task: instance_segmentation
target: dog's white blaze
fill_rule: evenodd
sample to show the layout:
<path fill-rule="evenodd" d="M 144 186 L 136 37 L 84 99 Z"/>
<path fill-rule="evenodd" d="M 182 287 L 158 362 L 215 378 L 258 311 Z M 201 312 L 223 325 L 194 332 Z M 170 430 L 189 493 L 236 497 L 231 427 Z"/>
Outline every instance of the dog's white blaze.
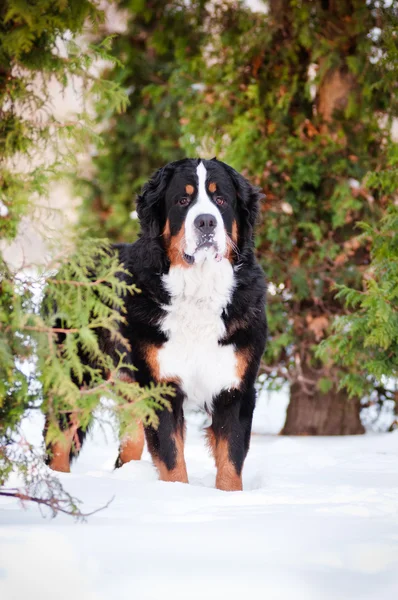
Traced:
<path fill-rule="evenodd" d="M 233 267 L 226 258 L 219 262 L 206 260 L 189 268 L 178 266 L 172 267 L 167 275 L 163 275 L 163 282 L 171 296 L 171 304 L 164 307 L 168 312 L 161 325 L 161 329 L 165 332 L 169 339 L 159 351 L 158 356 L 160 376 L 166 379 L 178 377 L 187 398 L 188 405 L 211 409 L 213 398 L 223 390 L 239 386 L 240 381 L 237 375 L 236 357 L 233 345 L 223 346 L 219 345 L 219 340 L 225 335 L 225 327 L 220 314 L 230 301 L 234 285 Z"/>
<path fill-rule="evenodd" d="M 217 207 L 210 199 L 206 190 L 207 170 L 201 161 L 196 170 L 198 178 L 198 195 L 197 200 L 193 206 L 188 211 L 185 223 L 185 252 L 190 255 L 194 255 L 197 245 L 197 240 L 194 222 L 195 218 L 202 214 L 209 214 L 213 215 L 217 223 L 214 233 L 214 240 L 218 247 L 219 254 L 224 255 L 226 248 L 226 238 L 223 220 L 220 212 Z M 200 251 L 197 256 L 197 260 L 204 259 L 206 255 L 205 252 Z"/>

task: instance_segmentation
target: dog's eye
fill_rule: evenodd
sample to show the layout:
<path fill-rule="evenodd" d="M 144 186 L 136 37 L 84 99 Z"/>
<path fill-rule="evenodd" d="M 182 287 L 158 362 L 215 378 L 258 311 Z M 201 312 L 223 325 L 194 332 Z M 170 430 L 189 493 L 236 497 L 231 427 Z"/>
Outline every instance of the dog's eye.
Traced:
<path fill-rule="evenodd" d="M 183 197 L 178 200 L 180 201 L 178 201 L 181 206 L 188 206 L 190 202 L 190 198 L 186 197 Z"/>
<path fill-rule="evenodd" d="M 223 206 L 226 202 L 224 198 L 219 196 L 218 195 L 215 199 L 216 204 L 219 206 Z"/>

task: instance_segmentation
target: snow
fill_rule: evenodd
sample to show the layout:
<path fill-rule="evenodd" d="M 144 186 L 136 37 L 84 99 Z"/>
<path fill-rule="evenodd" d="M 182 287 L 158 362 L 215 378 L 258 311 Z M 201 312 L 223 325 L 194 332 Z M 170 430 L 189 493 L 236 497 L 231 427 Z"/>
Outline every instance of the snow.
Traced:
<path fill-rule="evenodd" d="M 142 460 L 112 471 L 118 444 L 109 425 L 97 426 L 70 474 L 59 475 L 67 490 L 84 501 L 84 511 L 91 511 L 115 497 L 109 508 L 90 517 L 86 523 L 77 523 L 67 516 L 43 519 L 35 505 L 23 510 L 17 501 L 0 499 L 0 599 L 5 600 L 39 599 L 136 600 L 257 599 L 282 600 L 391 599 L 398 591 L 398 432 L 339 438 L 287 438 L 264 432 L 279 430 L 287 402 L 284 393 L 270 395 L 262 394 L 257 411 L 251 447 L 244 471 L 244 492 L 227 493 L 214 489 L 215 469 L 205 447 L 199 425 L 204 423 L 201 415 L 191 415 L 189 419 L 186 453 L 190 485 L 160 482 L 146 452 Z M 40 444 L 41 417 L 31 415 L 25 426 L 26 436 Z"/>

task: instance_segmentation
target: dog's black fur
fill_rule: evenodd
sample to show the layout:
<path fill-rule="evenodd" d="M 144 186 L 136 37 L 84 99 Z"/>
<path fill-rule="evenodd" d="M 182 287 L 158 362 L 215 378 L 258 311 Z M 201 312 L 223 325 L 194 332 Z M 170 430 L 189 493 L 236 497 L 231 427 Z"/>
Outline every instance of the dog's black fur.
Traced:
<path fill-rule="evenodd" d="M 234 285 L 230 300 L 220 316 L 225 326 L 225 334 L 218 341 L 218 346 L 232 346 L 240 362 L 239 384 L 230 389 L 223 389 L 213 398 L 212 407 L 206 406 L 212 417 L 209 435 L 219 474 L 217 486 L 223 489 L 241 489 L 241 472 L 249 446 L 252 418 L 256 395 L 254 386 L 266 340 L 265 293 L 266 289 L 264 275 L 254 256 L 253 245 L 253 232 L 258 209 L 259 191 L 232 168 L 216 159 L 203 162 L 208 176 L 206 186 L 211 181 L 216 182 L 217 190 L 213 194 L 207 189 L 210 200 L 217 206 L 221 214 L 226 234 L 235 241 L 228 250 L 228 257 L 233 269 Z M 184 226 L 187 212 L 194 204 L 198 185 L 196 171 L 201 160 L 185 159 L 167 165 L 156 172 L 143 189 L 137 201 L 137 211 L 141 226 L 141 235 L 134 244 L 122 244 L 114 246 L 122 263 L 131 276 L 121 275 L 139 288 L 140 293 L 129 296 L 126 302 L 126 322 L 121 325 L 121 332 L 131 346 L 129 361 L 135 366 L 134 379 L 143 386 L 157 380 L 153 357 L 168 342 L 168 333 L 159 326 L 165 316 L 165 308 L 173 301 L 162 279 L 174 265 L 182 269 L 192 269 L 194 258 L 181 252 L 172 252 L 173 240 L 178 238 Z M 148 427 L 145 432 L 148 447 L 163 479 L 186 480 L 184 474 L 185 465 L 178 440 L 184 439 L 183 406 L 186 396 L 182 382 L 176 377 L 170 377 L 169 383 L 175 387 L 175 395 L 172 399 L 172 411 L 163 410 L 159 414 L 159 428 Z M 83 431 L 78 430 L 80 441 L 84 439 Z M 113 350 L 108 344 L 107 351 L 112 354 Z M 186 190 L 192 191 L 187 200 Z"/>

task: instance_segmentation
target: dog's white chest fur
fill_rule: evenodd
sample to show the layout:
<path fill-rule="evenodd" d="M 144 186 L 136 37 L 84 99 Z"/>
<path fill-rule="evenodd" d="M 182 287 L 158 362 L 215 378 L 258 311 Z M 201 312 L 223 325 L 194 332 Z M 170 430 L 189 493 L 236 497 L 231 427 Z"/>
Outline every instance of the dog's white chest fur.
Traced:
<path fill-rule="evenodd" d="M 171 296 L 171 304 L 164 307 L 167 313 L 161 324 L 161 328 L 169 338 L 158 353 L 159 373 L 161 378 L 178 378 L 187 397 L 188 405 L 211 409 L 213 399 L 221 390 L 239 386 L 239 380 L 236 373 L 236 358 L 233 345 L 221 346 L 218 341 L 225 335 L 225 327 L 221 316 L 223 310 L 230 301 L 234 285 L 234 275 L 232 266 L 226 258 L 218 263 L 212 258 L 188 268 L 178 266 L 172 267 L 167 275 L 163 276 L 163 282 Z"/>

